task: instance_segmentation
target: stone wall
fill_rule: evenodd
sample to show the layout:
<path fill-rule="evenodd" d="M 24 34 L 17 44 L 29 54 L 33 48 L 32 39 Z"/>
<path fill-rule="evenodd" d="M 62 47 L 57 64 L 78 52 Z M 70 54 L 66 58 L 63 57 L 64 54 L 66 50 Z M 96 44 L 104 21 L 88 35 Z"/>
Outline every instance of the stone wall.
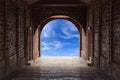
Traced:
<path fill-rule="evenodd" d="M 40 37 L 39 32 L 39 30 L 37 29 L 33 38 L 33 55 L 34 53 L 33 58 L 35 61 L 40 55 L 40 49 L 39 44 L 40 46 L 39 37 L 40 39 L 39 35 Z"/>
<path fill-rule="evenodd" d="M 4 42 L 4 38 L 5 40 L 4 35 L 4 27 L 5 23 L 4 25 L 5 19 L 4 20 L 5 15 L 4 17 L 5 10 L 4 5 L 5 7 L 4 0 L 0 0 L 0 78 L 4 75 L 5 71 L 4 66 L 5 68 L 5 64 L 4 51 L 4 45 L 5 47 Z"/>
<path fill-rule="evenodd" d="M 101 44 L 100 42 L 101 47 L 100 50 L 101 48 L 100 52 L 101 50 L 100 55 L 100 66 L 101 70 L 105 70 L 104 71 L 109 73 L 111 69 L 110 68 L 111 64 L 110 66 L 111 60 L 111 27 L 112 27 L 111 23 L 112 23 L 111 19 L 112 15 L 111 12 L 112 7 L 111 9 L 112 4 L 111 6 L 111 1 L 109 0 L 102 0 L 101 3 L 101 10 L 102 12 L 101 17 L 102 15 L 101 24 L 101 33 L 100 31 L 101 35 Z"/>
<path fill-rule="evenodd" d="M 16 4 L 15 0 L 9 1 L 11 0 L 6 0 L 5 3 L 5 30 L 6 28 L 5 33 L 5 38 L 6 36 L 5 41 L 5 51 L 6 49 L 5 54 L 5 63 L 7 64 L 6 67 L 6 73 L 8 74 L 14 70 L 12 69 L 16 69 L 17 65 L 17 61 L 16 48 Z M 12 67 L 15 66 L 14 68 Z"/>
<path fill-rule="evenodd" d="M 26 63 L 27 61 L 32 59 L 32 35 L 31 22 L 31 8 L 32 7 L 28 6 L 26 8 L 26 23 L 25 27 L 26 25 L 25 31 L 25 35 L 26 33 L 25 38 L 25 43 L 26 43 L 25 47 L 26 51 L 25 49 L 26 52 L 26 56 L 25 54 L 26 59 Z"/>
<path fill-rule="evenodd" d="M 112 61 L 111 66 L 112 64 L 112 69 L 111 74 L 117 78 L 118 79 L 120 79 L 120 0 L 116 0 L 112 2 L 112 6 L 113 4 L 112 9 L 112 36 L 111 34 L 112 38 L 112 47 L 111 45 L 112 53 L 111 51 L 112 55 L 111 58 L 112 56 Z"/>
<path fill-rule="evenodd" d="M 26 42 L 25 34 L 27 34 L 27 27 L 29 27 L 29 22 L 29 21 L 25 21 L 27 20 L 25 19 L 30 17 L 26 17 L 26 15 L 30 15 L 31 14 L 26 14 L 26 9 L 25 5 L 19 5 L 21 4 L 16 1 L 18 0 L 0 0 L 0 78 L 5 77 L 3 76 L 7 75 L 21 67 L 25 65 L 26 59 L 26 52 L 27 48 L 25 47 L 28 47 L 24 45 L 26 45 L 25 40 Z M 26 22 L 27 22 L 28 25 L 26 25 Z"/>
<path fill-rule="evenodd" d="M 93 64 L 93 59 L 92 61 L 93 57 L 92 59 L 93 55 L 92 53 L 93 53 L 92 51 L 93 47 L 92 49 L 93 42 L 92 41 L 93 37 L 92 39 L 93 35 L 92 33 L 93 29 L 92 31 L 93 27 L 93 13 L 92 6 L 90 7 L 88 7 L 87 15 L 90 15 L 88 16 L 87 17 L 87 24 L 86 33 L 87 41 L 86 39 L 87 47 L 87 56 L 88 60 L 92 63 L 90 64 Z"/>
<path fill-rule="evenodd" d="M 80 43 L 81 47 L 81 53 L 80 54 L 83 59 L 87 60 L 87 46 L 86 48 L 87 43 L 86 42 L 87 40 L 85 31 L 82 29 L 81 35 L 82 34 L 80 37 L 81 37 L 81 45 Z"/>
<path fill-rule="evenodd" d="M 101 18 L 100 13 L 100 6 L 99 2 L 97 2 L 93 3 L 97 5 L 93 6 L 94 10 L 93 11 L 93 37 L 94 35 L 93 40 L 93 44 L 94 48 L 93 46 L 94 50 L 93 52 L 94 56 L 94 65 L 97 67 L 99 67 L 99 63 L 100 59 L 99 55 L 100 51 L 99 53 L 100 45 L 99 46 L 100 38 L 100 27 L 101 29 L 100 22 L 100 16 Z"/>
<path fill-rule="evenodd" d="M 23 66 L 25 63 L 25 50 L 24 52 L 25 47 L 24 44 L 26 43 L 24 42 L 25 30 L 26 21 L 25 16 L 26 18 L 25 10 L 25 6 L 24 5 L 20 5 L 18 6 L 22 6 L 18 8 L 18 63 L 19 67 L 22 63 Z"/>
<path fill-rule="evenodd" d="M 93 56 L 94 66 L 95 66 L 99 69 L 110 75 L 111 75 L 117 79 L 117 80 L 120 79 L 120 56 L 119 58 L 120 54 L 119 55 L 120 51 L 120 8 L 119 10 L 120 6 L 120 1 L 118 0 L 100 0 L 96 2 L 93 2 L 94 6 L 93 4 L 91 11 L 89 11 L 93 14 L 92 15 L 88 15 L 89 19 L 94 22 L 92 22 L 90 23 L 88 21 L 88 25 L 92 25 L 91 24 L 92 23 L 93 37 Z"/>
<path fill-rule="evenodd" d="M 32 20 L 33 24 L 32 22 L 34 28 L 36 28 L 33 30 L 36 30 L 39 24 L 46 19 L 52 16 L 61 15 L 69 16 L 70 17 L 78 21 L 79 23 L 80 21 L 80 23 L 83 27 L 84 29 L 86 25 L 86 7 L 84 6 L 75 6 L 69 7 L 71 6 L 67 7 L 55 6 L 46 6 L 34 5 L 32 8 L 32 18 L 33 22 Z"/>

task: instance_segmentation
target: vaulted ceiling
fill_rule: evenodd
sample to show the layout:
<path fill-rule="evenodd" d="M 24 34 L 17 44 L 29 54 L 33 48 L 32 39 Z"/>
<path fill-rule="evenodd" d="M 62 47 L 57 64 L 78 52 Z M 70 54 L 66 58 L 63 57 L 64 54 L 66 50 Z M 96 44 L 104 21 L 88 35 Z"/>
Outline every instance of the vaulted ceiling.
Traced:
<path fill-rule="evenodd" d="M 80 4 L 78 3 L 90 4 L 92 0 L 22 0 L 24 1 L 28 4 L 31 5 L 35 3 L 48 4 Z"/>

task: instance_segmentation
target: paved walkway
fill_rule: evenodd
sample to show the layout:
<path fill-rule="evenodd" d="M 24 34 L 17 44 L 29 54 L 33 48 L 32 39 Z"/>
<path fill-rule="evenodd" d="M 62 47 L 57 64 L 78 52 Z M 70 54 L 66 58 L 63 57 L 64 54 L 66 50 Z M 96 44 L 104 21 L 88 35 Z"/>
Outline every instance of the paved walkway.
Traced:
<path fill-rule="evenodd" d="M 97 70 L 92 67 L 88 67 L 85 61 L 82 59 L 78 57 L 42 57 L 38 59 L 37 59 L 35 63 L 34 63 L 29 67 L 25 67 L 22 69 L 18 71 L 18 73 L 10 80 L 113 80 L 104 75 L 99 74 Z"/>

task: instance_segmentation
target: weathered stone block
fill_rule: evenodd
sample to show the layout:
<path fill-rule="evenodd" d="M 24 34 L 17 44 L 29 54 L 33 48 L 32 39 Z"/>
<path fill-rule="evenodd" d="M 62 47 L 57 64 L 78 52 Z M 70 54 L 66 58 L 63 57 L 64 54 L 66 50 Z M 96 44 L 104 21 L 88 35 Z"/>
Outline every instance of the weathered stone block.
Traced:
<path fill-rule="evenodd" d="M 17 68 L 17 57 L 18 56 L 14 55 L 10 57 L 9 56 L 9 60 L 7 66 L 7 74 L 8 74 L 16 70 Z"/>

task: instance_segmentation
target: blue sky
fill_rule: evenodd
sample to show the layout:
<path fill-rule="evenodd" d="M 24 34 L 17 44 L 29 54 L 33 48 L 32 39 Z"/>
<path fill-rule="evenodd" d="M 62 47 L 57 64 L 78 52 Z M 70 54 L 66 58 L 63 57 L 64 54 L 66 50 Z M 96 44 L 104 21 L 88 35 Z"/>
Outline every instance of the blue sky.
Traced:
<path fill-rule="evenodd" d="M 71 22 L 67 20 L 63 19 L 57 19 L 53 20 L 47 23 L 44 27 L 41 33 L 41 56 L 79 56 L 79 32 L 75 25 Z"/>

